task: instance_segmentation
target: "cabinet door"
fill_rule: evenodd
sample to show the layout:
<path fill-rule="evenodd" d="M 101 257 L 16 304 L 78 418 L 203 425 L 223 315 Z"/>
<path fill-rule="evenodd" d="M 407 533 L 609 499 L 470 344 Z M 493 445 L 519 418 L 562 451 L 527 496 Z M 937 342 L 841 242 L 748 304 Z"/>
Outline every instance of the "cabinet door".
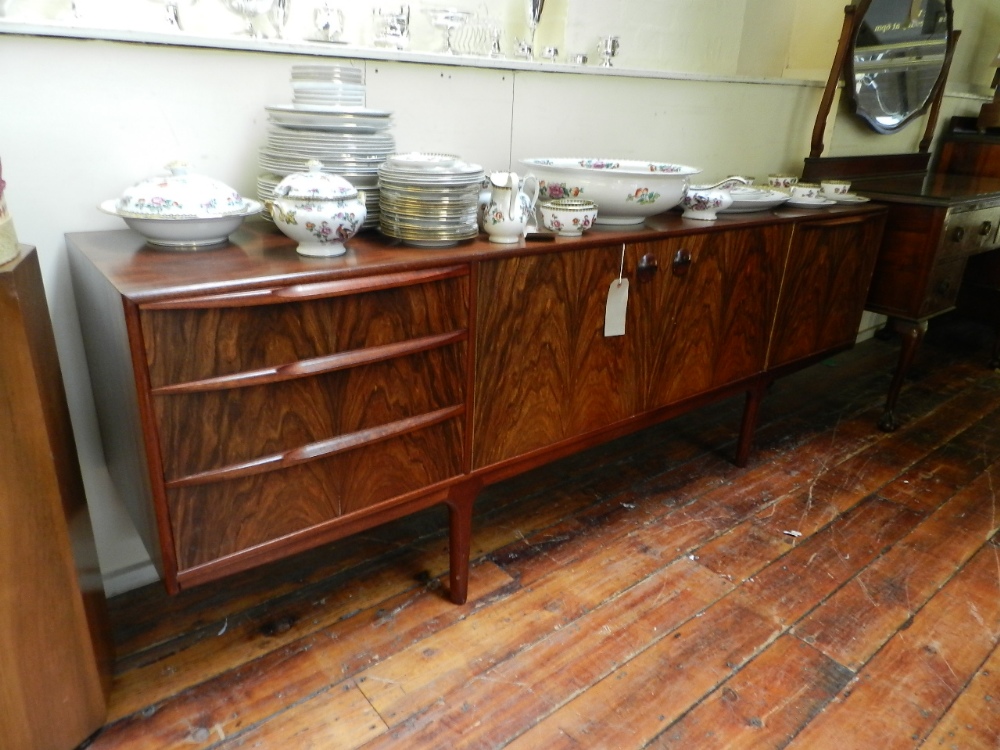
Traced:
<path fill-rule="evenodd" d="M 633 335 L 604 338 L 604 321 L 609 286 L 620 275 L 621 245 L 495 260 L 480 264 L 478 273 L 473 461 L 476 468 L 528 453 L 621 420 L 636 412 L 636 393 L 631 365 Z"/>
<path fill-rule="evenodd" d="M 790 228 L 776 224 L 751 229 L 695 235 L 631 246 L 628 266 L 635 269 L 646 255 L 645 266 L 655 262 L 656 272 L 637 275 L 630 304 L 628 325 L 636 347 L 637 380 L 643 385 L 641 408 L 648 411 L 752 376 L 763 370 L 768 336 L 778 297 L 780 275 Z"/>
<path fill-rule="evenodd" d="M 767 366 L 771 369 L 851 345 L 856 338 L 880 243 L 884 217 L 880 214 L 799 223 L 795 228 L 788 257 L 780 301 Z"/>

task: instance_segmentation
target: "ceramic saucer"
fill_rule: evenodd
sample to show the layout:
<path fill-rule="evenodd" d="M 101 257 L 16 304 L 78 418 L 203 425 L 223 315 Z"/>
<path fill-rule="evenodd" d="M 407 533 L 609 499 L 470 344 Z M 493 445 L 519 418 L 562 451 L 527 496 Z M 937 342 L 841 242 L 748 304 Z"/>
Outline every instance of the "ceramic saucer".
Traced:
<path fill-rule="evenodd" d="M 835 205 L 836 201 L 824 198 L 801 198 L 791 197 L 784 205 L 805 208 L 810 208 L 825 207 Z"/>
<path fill-rule="evenodd" d="M 862 203 L 869 202 L 870 198 L 851 193 L 832 197 L 832 200 L 839 203 Z"/>

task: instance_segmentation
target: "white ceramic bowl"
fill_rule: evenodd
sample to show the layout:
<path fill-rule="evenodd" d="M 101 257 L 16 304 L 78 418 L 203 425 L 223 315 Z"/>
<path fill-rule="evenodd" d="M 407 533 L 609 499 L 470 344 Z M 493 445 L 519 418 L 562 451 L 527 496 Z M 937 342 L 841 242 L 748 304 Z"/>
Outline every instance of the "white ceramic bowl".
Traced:
<path fill-rule="evenodd" d="M 152 245 L 179 250 L 195 250 L 203 247 L 226 242 L 230 234 L 236 230 L 246 217 L 261 212 L 262 204 L 253 200 L 245 199 L 245 207 L 242 213 L 192 218 L 180 218 L 149 216 L 143 217 L 122 214 L 118 208 L 116 198 L 101 203 L 99 207 L 101 211 L 121 217 L 128 226 L 138 232 Z"/>
<path fill-rule="evenodd" d="M 593 225 L 598 213 L 597 205 L 591 201 L 575 199 L 558 199 L 539 204 L 539 211 L 545 228 L 556 232 L 562 236 L 578 236 Z"/>
<path fill-rule="evenodd" d="M 532 158 L 521 161 L 539 181 L 539 197 L 543 200 L 574 198 L 591 200 L 601 208 L 596 224 L 641 224 L 648 217 L 668 210 L 679 204 L 690 182 L 690 177 L 701 172 L 698 168 L 677 164 L 632 160 L 559 158 Z"/>

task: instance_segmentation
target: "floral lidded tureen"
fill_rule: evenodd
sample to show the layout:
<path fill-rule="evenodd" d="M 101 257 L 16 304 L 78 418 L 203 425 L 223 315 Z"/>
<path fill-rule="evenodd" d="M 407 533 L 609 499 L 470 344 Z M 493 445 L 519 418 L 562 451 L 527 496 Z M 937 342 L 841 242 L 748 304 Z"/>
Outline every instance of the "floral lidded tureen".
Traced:
<path fill-rule="evenodd" d="M 128 187 L 118 199 L 105 200 L 99 206 L 101 211 L 122 218 L 129 227 L 138 232 L 153 246 L 178 250 L 196 250 L 225 243 L 231 233 L 238 229 L 244 218 L 260 212 L 263 206 L 257 201 L 243 197 L 225 183 L 203 175 L 190 172 L 187 163 L 175 160 L 167 165 L 168 174 L 146 178 Z"/>
<path fill-rule="evenodd" d="M 306 256 L 329 257 L 346 253 L 344 242 L 357 234 L 366 219 L 367 212 L 363 196 L 343 177 L 323 172 L 323 164 L 315 159 L 305 162 L 309 171 L 286 176 L 275 188 L 271 214 L 277 227 L 291 239 L 298 241 L 297 252 Z"/>
<path fill-rule="evenodd" d="M 212 178 L 191 172 L 188 164 L 182 161 L 174 161 L 167 165 L 170 175 L 158 175 L 139 181 L 125 190 L 114 206 L 118 215 L 123 217 L 184 219 L 225 216 L 245 214 L 253 201 L 249 201 L 228 185 Z"/>

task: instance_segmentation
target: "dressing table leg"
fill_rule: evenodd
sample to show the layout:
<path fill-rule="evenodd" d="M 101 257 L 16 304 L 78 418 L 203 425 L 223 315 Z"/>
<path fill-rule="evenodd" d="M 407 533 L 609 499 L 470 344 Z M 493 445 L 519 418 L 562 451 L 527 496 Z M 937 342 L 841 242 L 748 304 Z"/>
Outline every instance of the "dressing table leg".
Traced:
<path fill-rule="evenodd" d="M 472 512 L 475 500 L 482 486 L 478 480 L 471 480 L 453 486 L 445 502 L 449 513 L 449 534 L 450 598 L 454 604 L 463 604 L 467 601 L 471 545 Z"/>
<path fill-rule="evenodd" d="M 895 431 L 899 425 L 894 415 L 895 408 L 901 386 L 926 333 L 928 325 L 926 320 L 917 322 L 897 319 L 892 319 L 893 328 L 901 337 L 901 349 L 897 367 L 890 385 L 883 414 L 878 423 L 879 429 L 888 432 Z"/>

